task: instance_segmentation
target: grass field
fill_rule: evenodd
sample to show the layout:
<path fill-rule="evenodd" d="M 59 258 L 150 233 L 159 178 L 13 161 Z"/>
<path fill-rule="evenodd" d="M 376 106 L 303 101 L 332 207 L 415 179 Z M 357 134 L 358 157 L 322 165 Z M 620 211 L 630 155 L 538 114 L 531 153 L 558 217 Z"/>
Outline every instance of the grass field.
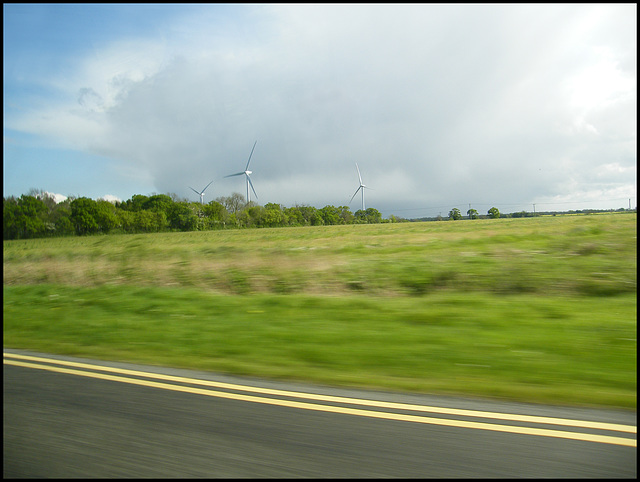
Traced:
<path fill-rule="evenodd" d="M 464 221 L 262 229 L 64 238 L 4 242 L 4 346 L 73 355 L 359 387 L 495 397 L 527 401 L 636 408 L 637 229 L 635 213 Z"/>

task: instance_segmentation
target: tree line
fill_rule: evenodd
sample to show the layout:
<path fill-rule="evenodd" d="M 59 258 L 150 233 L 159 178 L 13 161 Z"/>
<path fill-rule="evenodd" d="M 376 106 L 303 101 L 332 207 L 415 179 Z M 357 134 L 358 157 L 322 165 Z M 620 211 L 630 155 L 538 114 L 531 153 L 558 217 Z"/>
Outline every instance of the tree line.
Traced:
<path fill-rule="evenodd" d="M 348 206 L 326 206 L 320 209 L 311 206 L 299 205 L 288 207 L 273 203 L 258 205 L 254 202 L 247 202 L 242 194 L 235 193 L 227 197 L 220 197 L 206 204 L 181 199 L 174 194 L 135 195 L 125 202 L 113 202 L 102 199 L 95 200 L 85 197 L 70 197 L 59 203 L 49 193 L 32 189 L 27 195 L 3 197 L 3 240 L 65 236 L 101 234 L 170 232 L 262 227 L 309 226 L 329 225 L 390 223 L 414 221 L 441 221 L 443 217 L 413 219 L 409 220 L 392 215 L 387 219 L 382 219 L 381 213 L 373 208 L 351 212 Z M 493 206 L 483 217 L 473 208 L 466 213 L 469 219 L 511 217 L 528 217 L 536 214 L 523 211 L 518 213 L 503 214 Z M 453 208 L 448 215 L 448 219 L 453 221 L 463 219 L 461 209 Z M 584 213 L 599 212 L 603 210 L 585 210 Z M 546 214 L 563 214 L 554 212 Z"/>
<path fill-rule="evenodd" d="M 453 208 L 448 215 L 449 219 L 454 220 L 459 220 L 463 218 L 462 214 L 459 208 Z M 496 219 L 501 217 L 501 213 L 499 211 L 497 207 L 493 207 L 488 210 L 487 215 L 490 218 Z M 476 209 L 472 209 L 470 208 L 467 212 L 467 216 L 471 219 L 479 219 L 480 215 Z"/>
<path fill-rule="evenodd" d="M 398 221 L 393 215 L 390 220 L 383 220 L 379 211 L 373 208 L 351 212 L 348 206 L 326 206 L 320 209 L 311 206 L 299 205 L 288 207 L 273 203 L 268 203 L 262 206 L 252 202 L 247 202 L 242 194 L 235 193 L 227 197 L 220 197 L 206 204 L 180 199 L 176 195 L 161 194 L 143 195 L 137 194 L 123 202 L 113 202 L 102 199 L 95 200 L 85 197 L 71 197 L 59 203 L 46 192 L 33 190 L 28 194 L 17 197 L 3 198 L 3 240 L 62 236 L 127 233 L 142 233 L 209 230 L 238 228 L 333 225 L 342 224 L 367 224 Z"/>

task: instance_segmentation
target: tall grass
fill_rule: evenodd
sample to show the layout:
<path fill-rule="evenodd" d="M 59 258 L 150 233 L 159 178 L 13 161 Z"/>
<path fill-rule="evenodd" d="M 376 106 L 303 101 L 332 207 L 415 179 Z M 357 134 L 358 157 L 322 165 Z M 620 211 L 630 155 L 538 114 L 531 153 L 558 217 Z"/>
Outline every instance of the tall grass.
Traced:
<path fill-rule="evenodd" d="M 602 405 L 636 408 L 636 214 L 600 215 L 396 224 L 286 228 L 12 241 L 4 243 L 4 346 L 76 355 L 355 386 L 488 396 L 543 402 Z"/>
<path fill-rule="evenodd" d="M 603 215 L 392 224 L 309 227 L 105 236 L 4 242 L 4 284 L 58 283 L 79 286 L 98 286 L 109 284 L 148 286 L 193 287 L 222 294 L 295 293 L 349 295 L 358 293 L 377 296 L 422 295 L 436 291 L 476 291 L 503 294 L 519 293 L 608 295 L 636 292 L 636 214 Z"/>

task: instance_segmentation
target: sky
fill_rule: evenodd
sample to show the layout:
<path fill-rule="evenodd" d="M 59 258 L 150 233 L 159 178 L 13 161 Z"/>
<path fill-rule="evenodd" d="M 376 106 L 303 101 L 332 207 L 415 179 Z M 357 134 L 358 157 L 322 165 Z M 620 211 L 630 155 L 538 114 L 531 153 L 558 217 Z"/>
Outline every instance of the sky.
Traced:
<path fill-rule="evenodd" d="M 60 199 L 70 196 L 126 201 L 136 194 L 173 194 L 196 202 L 207 183 L 204 202 L 246 191 L 244 176 L 224 177 L 244 170 L 250 157 L 251 179 L 260 205 L 349 206 L 353 212 L 361 208 L 359 169 L 365 188 L 365 205 L 404 219 L 445 215 L 455 206 L 465 214 L 470 207 L 483 215 L 493 206 L 503 212 L 635 208 L 637 183 L 637 4 L 377 4 L 3 4 L 3 196 L 25 195 L 32 189 L 47 191 Z"/>

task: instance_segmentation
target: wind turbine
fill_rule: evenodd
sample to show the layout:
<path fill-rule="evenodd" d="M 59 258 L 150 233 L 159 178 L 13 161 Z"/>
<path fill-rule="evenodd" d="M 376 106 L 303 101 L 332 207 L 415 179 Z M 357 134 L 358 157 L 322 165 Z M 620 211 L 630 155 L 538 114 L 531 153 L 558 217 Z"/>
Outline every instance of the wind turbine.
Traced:
<path fill-rule="evenodd" d="M 365 210 L 364 191 L 365 188 L 369 189 L 373 189 L 368 187 L 363 184 L 362 179 L 357 163 L 356 162 L 356 166 L 358 173 L 359 179 L 359 183 L 360 183 L 358 188 L 355 192 L 350 201 L 350 203 L 351 203 L 358 192 L 359 191 L 361 191 L 362 207 L 363 212 Z"/>
<path fill-rule="evenodd" d="M 258 197 L 256 193 L 250 178 L 252 171 L 248 171 L 251 158 L 257 142 L 256 140 L 252 149 L 246 166 L 244 171 L 229 175 L 225 176 L 225 178 L 236 176 L 245 175 L 246 179 L 247 189 L 247 200 L 248 204 L 251 201 L 249 187 L 252 189 L 257 199 Z"/>
<path fill-rule="evenodd" d="M 214 182 L 212 180 L 203 190 L 199 192 L 191 187 L 189 188 L 191 189 L 197 194 L 200 196 L 200 200 L 201 204 L 204 204 L 204 193 L 209 186 L 210 185 Z"/>

